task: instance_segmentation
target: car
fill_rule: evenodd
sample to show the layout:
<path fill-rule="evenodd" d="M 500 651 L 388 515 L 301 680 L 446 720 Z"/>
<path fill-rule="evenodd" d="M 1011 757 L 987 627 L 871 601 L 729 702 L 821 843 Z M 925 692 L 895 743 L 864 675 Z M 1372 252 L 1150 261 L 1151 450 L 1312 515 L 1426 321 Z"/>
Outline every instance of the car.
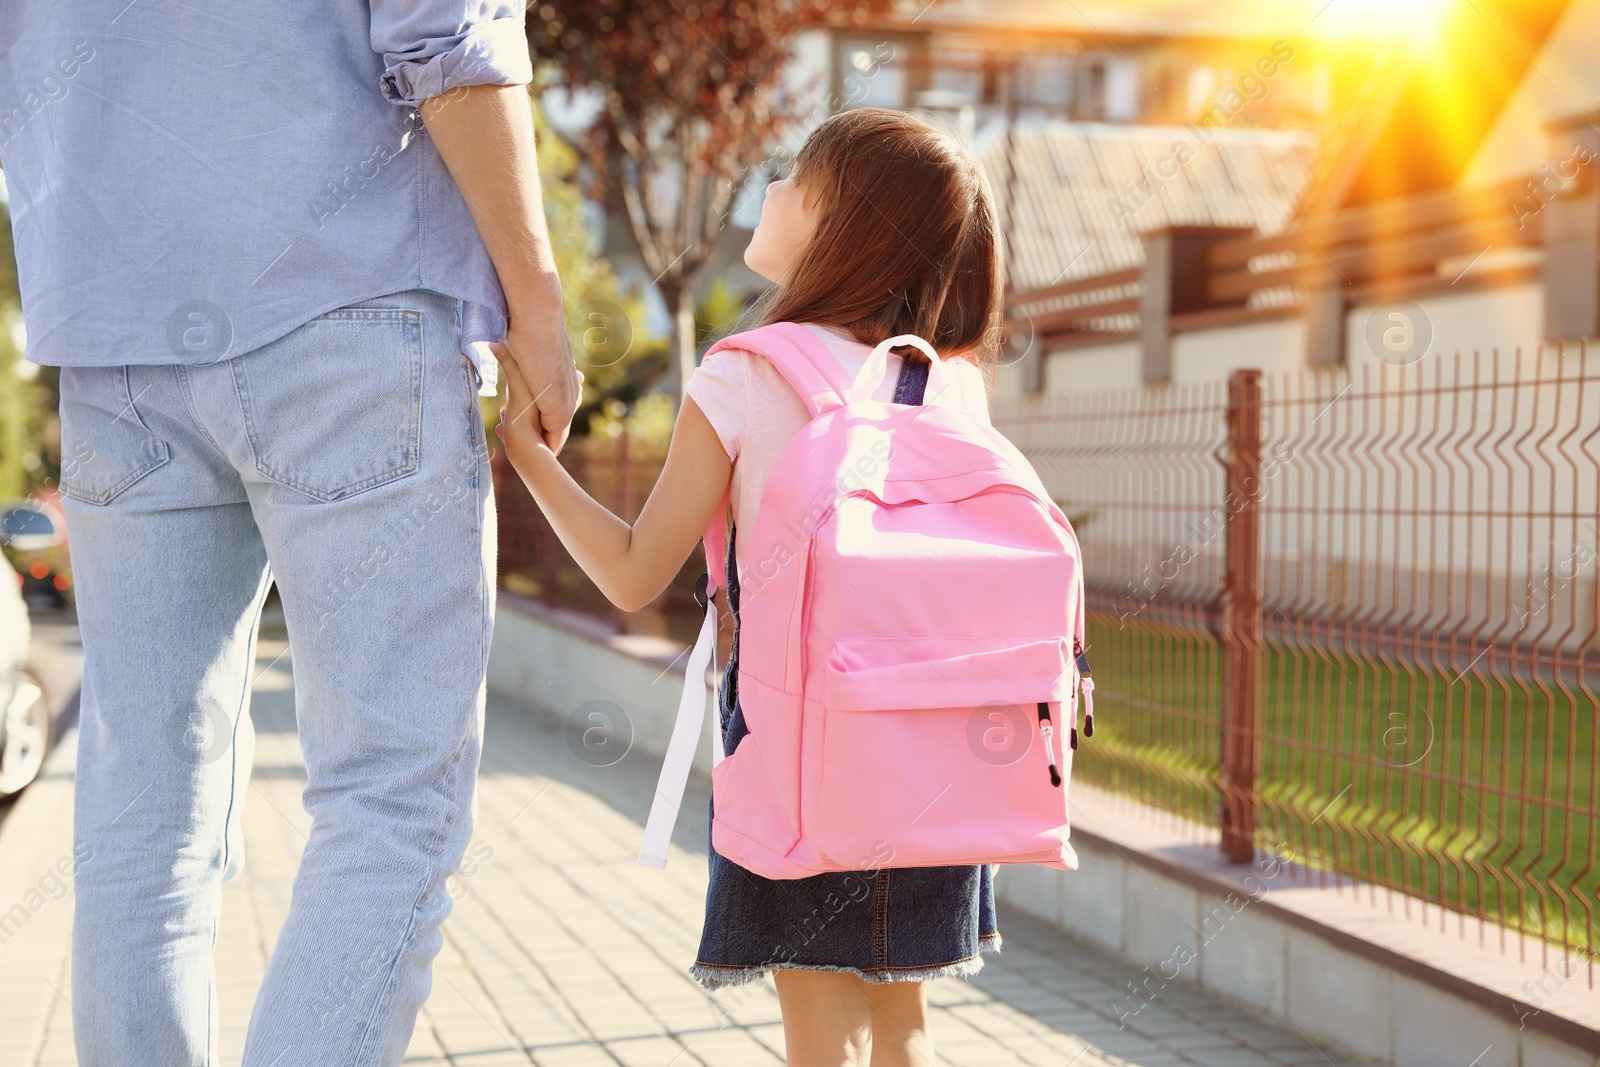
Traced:
<path fill-rule="evenodd" d="M 72 588 L 70 570 L 64 539 L 52 532 L 41 534 L 27 532 L 40 530 L 47 522 L 54 532 L 64 530 L 64 518 L 55 495 L 46 493 L 21 500 L 0 504 L 0 530 L 10 531 L 17 540 L 4 550 L 20 579 L 23 598 L 28 606 L 37 610 L 60 609 L 72 605 Z"/>
<path fill-rule="evenodd" d="M 32 628 L 23 592 L 23 579 L 0 552 L 0 713 L 0 798 L 16 794 L 38 777 L 50 747 L 54 724 L 44 688 L 28 663 Z M 62 523 L 46 509 L 24 503 L 12 503 L 0 508 L 0 545 L 29 556 L 54 550 L 64 542 Z"/>

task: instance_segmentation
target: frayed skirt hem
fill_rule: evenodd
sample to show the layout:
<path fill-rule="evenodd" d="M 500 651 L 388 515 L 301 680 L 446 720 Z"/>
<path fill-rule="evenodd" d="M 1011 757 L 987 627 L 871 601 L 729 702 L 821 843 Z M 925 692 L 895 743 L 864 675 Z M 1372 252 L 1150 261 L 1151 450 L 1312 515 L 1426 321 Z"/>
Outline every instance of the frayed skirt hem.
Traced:
<path fill-rule="evenodd" d="M 758 981 L 775 970 L 852 974 L 866 982 L 876 984 L 923 981 L 946 977 L 971 978 L 981 971 L 983 965 L 982 954 L 998 953 L 1003 945 L 1000 934 L 980 938 L 979 953 L 954 962 L 926 967 L 911 967 L 868 970 L 842 965 L 804 964 L 729 966 L 697 962 L 688 972 L 708 991 L 740 986 Z"/>

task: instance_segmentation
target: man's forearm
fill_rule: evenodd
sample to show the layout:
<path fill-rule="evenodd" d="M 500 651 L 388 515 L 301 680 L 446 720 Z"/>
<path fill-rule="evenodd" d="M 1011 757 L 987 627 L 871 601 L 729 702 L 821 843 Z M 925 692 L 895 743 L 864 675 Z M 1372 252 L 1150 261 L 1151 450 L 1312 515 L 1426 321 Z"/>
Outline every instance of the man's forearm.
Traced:
<path fill-rule="evenodd" d="M 495 351 L 519 367 L 533 394 L 530 403 L 537 413 L 536 423 L 547 446 L 558 453 L 569 434 L 571 420 L 580 400 L 582 376 L 574 365 L 561 302 L 561 289 L 544 215 L 530 102 L 523 87 L 481 85 L 452 91 L 422 103 L 420 110 L 427 130 L 467 203 L 504 289 L 509 319 L 506 340 Z"/>
<path fill-rule="evenodd" d="M 467 203 L 505 291 L 513 321 L 520 315 L 559 314 L 560 287 L 546 225 L 537 166 L 534 128 L 525 86 L 480 85 L 454 90 L 423 103 L 420 110 L 428 132 Z"/>

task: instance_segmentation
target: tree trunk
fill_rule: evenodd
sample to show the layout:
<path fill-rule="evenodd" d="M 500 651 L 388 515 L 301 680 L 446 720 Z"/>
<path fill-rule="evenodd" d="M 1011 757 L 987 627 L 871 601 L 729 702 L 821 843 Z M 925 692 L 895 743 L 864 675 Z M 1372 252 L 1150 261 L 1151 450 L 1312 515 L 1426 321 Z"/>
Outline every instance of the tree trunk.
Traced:
<path fill-rule="evenodd" d="M 694 301 L 691 286 L 682 283 L 675 285 L 662 287 L 663 296 L 667 298 L 669 308 L 674 308 L 674 356 L 677 375 L 677 391 L 680 404 L 686 395 L 686 386 L 697 362 L 697 335 L 694 311 Z"/>

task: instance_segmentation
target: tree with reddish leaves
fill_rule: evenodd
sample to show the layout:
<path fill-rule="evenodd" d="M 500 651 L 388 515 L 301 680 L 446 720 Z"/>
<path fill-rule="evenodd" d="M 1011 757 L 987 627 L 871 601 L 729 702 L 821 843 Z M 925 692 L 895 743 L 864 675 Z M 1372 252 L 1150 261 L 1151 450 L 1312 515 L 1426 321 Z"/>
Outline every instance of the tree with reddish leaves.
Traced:
<path fill-rule="evenodd" d="M 895 0 L 561 0 L 549 0 L 530 9 L 527 28 L 534 57 L 559 66 L 570 89 L 594 89 L 604 101 L 587 145 L 610 202 L 623 204 L 639 252 L 675 319 L 673 346 L 680 392 L 697 360 L 692 283 L 711 257 L 736 192 L 752 168 L 778 147 L 786 126 L 797 119 L 798 101 L 784 91 L 783 78 L 794 35 L 812 27 L 855 25 L 888 10 Z"/>

